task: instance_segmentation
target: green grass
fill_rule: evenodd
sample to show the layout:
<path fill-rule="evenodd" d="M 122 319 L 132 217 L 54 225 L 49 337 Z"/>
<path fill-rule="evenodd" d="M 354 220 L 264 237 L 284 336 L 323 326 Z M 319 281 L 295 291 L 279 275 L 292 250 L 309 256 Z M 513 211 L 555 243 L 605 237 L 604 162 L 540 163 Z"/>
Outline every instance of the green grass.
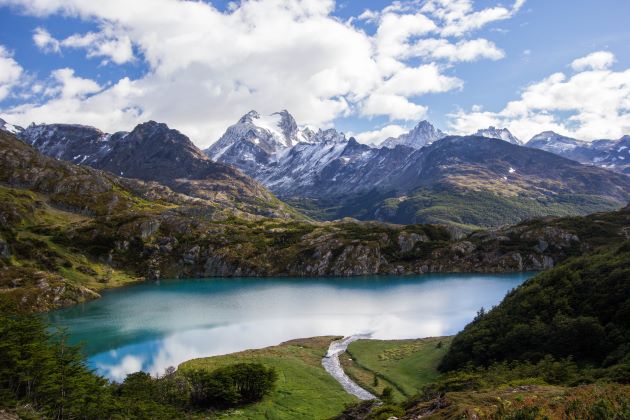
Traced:
<path fill-rule="evenodd" d="M 178 369 L 183 370 L 196 368 L 215 369 L 219 367 L 241 362 L 258 362 L 275 368 L 279 377 L 275 390 L 260 403 L 217 414 L 219 418 L 266 419 L 325 419 L 335 416 L 343 410 L 346 404 L 356 402 L 355 398 L 346 393 L 342 388 L 322 367 L 321 360 L 326 352 L 331 341 L 338 337 L 320 337 L 308 339 L 294 340 L 277 346 L 256 350 L 252 350 L 221 356 L 191 360 L 180 365 Z"/>
<path fill-rule="evenodd" d="M 364 387 L 380 392 L 387 382 L 394 388 L 395 394 L 399 399 L 413 395 L 419 391 L 422 387 L 436 380 L 441 375 L 437 370 L 438 364 L 450 345 L 451 337 L 424 338 L 423 339 L 386 341 L 382 340 L 361 340 L 351 343 L 347 352 L 352 360 L 350 369 L 344 360 L 344 367 L 350 376 Z M 379 385 L 375 390 L 373 384 L 374 373 L 379 377 Z M 442 343 L 440 347 L 437 343 Z"/>

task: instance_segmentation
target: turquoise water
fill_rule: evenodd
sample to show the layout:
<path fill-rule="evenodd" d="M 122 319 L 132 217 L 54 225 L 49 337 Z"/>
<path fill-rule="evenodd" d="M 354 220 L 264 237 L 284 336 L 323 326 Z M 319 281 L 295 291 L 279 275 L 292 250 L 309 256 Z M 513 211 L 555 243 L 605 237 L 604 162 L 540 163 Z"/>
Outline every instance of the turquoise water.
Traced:
<path fill-rule="evenodd" d="M 455 334 L 473 318 L 480 307 L 490 308 L 500 302 L 507 292 L 529 278 L 531 274 L 488 275 L 479 274 L 459 275 L 429 275 L 414 277 L 368 277 L 344 279 L 332 278 L 305 279 L 300 278 L 264 279 L 245 278 L 163 281 L 106 291 L 101 299 L 70 308 L 49 313 L 46 318 L 54 325 L 67 328 L 73 343 L 82 342 L 91 367 L 111 379 L 121 380 L 126 374 L 140 370 L 157 374 L 188 359 L 274 345 L 289 339 L 325 335 L 372 334 L 373 338 L 392 339 L 409 338 Z"/>

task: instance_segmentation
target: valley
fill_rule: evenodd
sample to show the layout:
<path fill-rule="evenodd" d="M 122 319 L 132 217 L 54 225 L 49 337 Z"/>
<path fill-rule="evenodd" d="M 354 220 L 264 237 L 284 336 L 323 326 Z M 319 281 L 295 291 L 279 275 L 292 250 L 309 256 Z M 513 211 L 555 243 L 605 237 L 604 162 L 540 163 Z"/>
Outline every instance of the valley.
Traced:
<path fill-rule="evenodd" d="M 588 271 L 600 254 L 622 252 L 621 257 L 603 257 L 616 267 L 593 269 L 623 280 L 627 262 L 623 249 L 630 236 L 629 178 L 625 175 L 560 157 L 546 151 L 525 147 L 506 130 L 490 129 L 466 137 L 448 136 L 424 122 L 413 132 L 376 149 L 332 131 L 301 131 L 287 111 L 269 118 L 251 112 L 229 129 L 221 142 L 224 161 L 217 164 L 182 134 L 154 121 L 142 124 L 129 133 L 106 134 L 87 126 L 49 125 L 0 130 L 0 301 L 4 314 L 41 314 L 42 323 L 66 330 L 69 345 L 84 343 L 85 360 L 76 362 L 113 382 L 109 392 L 140 419 L 149 411 L 170 419 L 176 412 L 194 418 L 200 415 L 198 386 L 204 375 L 224 375 L 222 368 L 272 369 L 275 385 L 258 403 L 226 408 L 220 402 L 209 411 L 220 418 L 367 418 L 432 414 L 442 418 L 478 411 L 486 417 L 534 410 L 555 415 L 577 401 L 591 411 L 593 395 L 616 411 L 627 390 L 589 384 L 609 381 L 625 383 L 624 326 L 594 326 L 591 321 L 601 310 L 561 323 L 551 315 L 543 323 L 572 332 L 579 328 L 616 329 L 606 363 L 593 367 L 591 359 L 571 361 L 554 346 L 514 356 L 499 351 L 493 360 L 479 360 L 479 338 L 474 326 L 488 312 L 495 315 L 517 295 L 548 277 Z M 353 381 L 383 401 L 358 403 L 322 367 L 321 360 L 334 337 L 367 334 L 371 339 L 353 342 L 340 357 L 341 367 Z M 191 385 L 191 391 L 177 391 L 180 397 L 148 397 L 146 389 Z M 251 144 L 264 144 L 266 158 L 257 150 L 254 166 L 226 157 L 252 153 Z M 605 287 L 623 298 L 610 304 L 619 308 L 628 292 L 615 282 Z M 491 330 L 481 343 L 517 333 Z M 413 143 L 423 135 L 430 136 L 420 148 Z M 573 356 L 581 346 L 569 343 Z M 500 397 L 503 405 L 487 403 Z M 241 146 L 231 147 L 236 135 Z M 544 298 L 536 296 L 530 308 Z"/>
<path fill-rule="evenodd" d="M 630 420 L 630 58 L 629 1 L 509 0 L 0 0 L 0 420 Z"/>

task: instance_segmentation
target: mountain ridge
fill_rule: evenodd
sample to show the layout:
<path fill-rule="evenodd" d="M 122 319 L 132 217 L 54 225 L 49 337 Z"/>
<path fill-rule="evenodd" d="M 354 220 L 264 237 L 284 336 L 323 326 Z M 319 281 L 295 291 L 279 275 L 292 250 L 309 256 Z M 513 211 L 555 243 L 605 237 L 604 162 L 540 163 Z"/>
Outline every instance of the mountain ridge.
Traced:
<path fill-rule="evenodd" d="M 105 134 L 94 128 L 72 125 L 35 126 L 26 129 L 21 136 L 47 154 L 77 163 L 87 164 L 116 174 L 160 182 L 179 192 L 205 199 L 217 200 L 227 195 L 233 203 L 249 200 L 251 206 L 261 196 L 279 216 L 289 215 L 292 210 L 285 208 L 258 183 L 232 167 L 238 168 L 264 185 L 281 198 L 300 208 L 310 216 L 326 220 L 350 216 L 365 220 L 377 220 L 401 223 L 452 223 L 462 227 L 502 225 L 541 215 L 583 214 L 620 207 L 628 202 L 628 178 L 597 168 L 576 162 L 534 147 L 525 147 L 510 143 L 509 130 L 490 127 L 482 133 L 505 138 L 499 139 L 476 136 L 446 136 L 421 147 L 398 146 L 380 148 L 360 143 L 332 129 L 315 131 L 300 128 L 287 110 L 265 117 L 252 110 L 228 129 L 214 150 L 220 150 L 219 163 L 210 160 L 211 150 L 201 151 L 184 135 L 157 122 L 142 123 L 130 133 Z M 548 145 L 558 139 L 569 142 L 552 133 L 543 133 L 530 144 Z M 445 135 L 423 120 L 416 127 L 416 134 Z M 609 142 L 601 141 L 597 145 L 609 146 Z M 609 164 L 602 158 L 602 166 Z"/>
<path fill-rule="evenodd" d="M 19 138 L 51 157 L 100 169 L 124 177 L 158 182 L 182 194 L 213 202 L 222 207 L 235 209 L 256 215 L 296 218 L 297 213 L 274 197 L 267 189 L 233 166 L 212 161 L 185 136 L 178 131 L 169 128 L 166 124 L 150 121 L 139 125 L 130 132 L 106 133 L 94 127 L 68 124 L 32 125 L 18 134 Z"/>

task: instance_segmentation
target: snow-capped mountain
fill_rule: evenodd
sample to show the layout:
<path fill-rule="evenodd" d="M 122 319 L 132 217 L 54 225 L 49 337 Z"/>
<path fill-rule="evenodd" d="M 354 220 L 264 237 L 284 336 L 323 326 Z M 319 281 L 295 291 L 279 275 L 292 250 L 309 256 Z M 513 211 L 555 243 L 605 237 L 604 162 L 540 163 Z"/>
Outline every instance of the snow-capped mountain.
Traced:
<path fill-rule="evenodd" d="M 219 140 L 209 148 L 205 150 L 206 155 L 216 161 L 231 164 L 252 175 L 259 172 L 277 160 L 280 153 L 300 143 L 313 141 L 317 134 L 309 129 L 300 130 L 293 116 L 288 111 L 284 110 L 267 116 L 254 111 L 249 112 L 239 119 L 237 123 L 229 127 Z"/>
<path fill-rule="evenodd" d="M 381 143 L 381 147 L 393 148 L 399 145 L 401 145 L 417 149 L 421 148 L 447 136 L 444 132 L 434 127 L 430 122 L 423 120 L 408 133 L 403 134 L 395 138 L 391 137 L 386 139 Z"/>
<path fill-rule="evenodd" d="M 630 135 L 627 135 L 616 141 L 607 141 L 609 140 L 596 141 L 592 143 L 591 148 L 598 151 L 598 155 L 592 160 L 596 165 L 630 175 Z"/>
<path fill-rule="evenodd" d="M 8 132 L 12 134 L 16 134 L 16 135 L 20 133 L 24 130 L 22 127 L 16 126 L 8 123 L 4 120 L 0 118 L 0 131 L 3 131 Z"/>
<path fill-rule="evenodd" d="M 586 142 L 576 139 L 570 137 L 564 136 L 552 131 L 546 131 L 532 137 L 526 144 L 529 147 L 536 148 L 558 154 L 566 153 L 574 150 L 580 147 L 587 146 Z"/>
<path fill-rule="evenodd" d="M 545 150 L 570 159 L 586 164 L 598 166 L 618 172 L 630 174 L 630 136 L 627 135 L 617 140 L 602 139 L 588 142 L 560 135 L 551 131 L 547 131 L 534 136 L 526 145 L 526 146 Z"/>
<path fill-rule="evenodd" d="M 529 147 L 521 147 L 506 141 L 475 136 L 450 136 L 432 141 L 443 134 L 424 121 L 401 139 L 416 146 L 374 147 L 349 139 L 334 129 L 322 130 L 301 129 L 287 111 L 264 118 L 251 111 L 226 131 L 219 144 L 211 148 L 219 162 L 214 162 L 198 149 L 184 134 L 153 121 L 139 125 L 130 133 L 107 134 L 93 127 L 66 124 L 32 125 L 19 134 L 25 142 L 29 142 L 46 154 L 74 162 L 89 165 L 123 176 L 158 182 L 184 194 L 220 202 L 244 204 L 259 212 L 258 202 L 261 197 L 271 203 L 278 202 L 261 185 L 234 168 L 242 169 L 281 198 L 292 202 L 319 217 L 324 213 L 330 218 L 352 217 L 383 220 L 398 223 L 438 222 L 452 220 L 450 209 L 454 201 L 463 213 L 455 216 L 457 223 L 478 223 L 479 209 L 500 204 L 516 219 L 532 216 L 531 212 L 522 212 L 522 205 L 507 198 L 492 198 L 502 190 L 551 201 L 578 213 L 594 210 L 590 204 L 581 208 L 579 202 L 571 202 L 576 195 L 590 196 L 604 208 L 614 203 L 625 203 L 630 193 L 630 178 Z M 603 140 L 587 143 L 544 132 L 532 140 L 531 145 L 561 152 L 576 153 L 600 166 L 618 171 L 626 170 L 625 162 L 630 160 L 630 136 L 617 141 Z M 468 194 L 482 190 L 484 194 Z M 434 209 L 426 214 L 427 206 Z"/>
<path fill-rule="evenodd" d="M 476 132 L 475 135 L 478 136 L 503 140 L 516 145 L 522 145 L 523 143 L 516 137 L 506 128 L 496 128 L 493 126 L 491 126 L 486 129 L 481 129 Z"/>

